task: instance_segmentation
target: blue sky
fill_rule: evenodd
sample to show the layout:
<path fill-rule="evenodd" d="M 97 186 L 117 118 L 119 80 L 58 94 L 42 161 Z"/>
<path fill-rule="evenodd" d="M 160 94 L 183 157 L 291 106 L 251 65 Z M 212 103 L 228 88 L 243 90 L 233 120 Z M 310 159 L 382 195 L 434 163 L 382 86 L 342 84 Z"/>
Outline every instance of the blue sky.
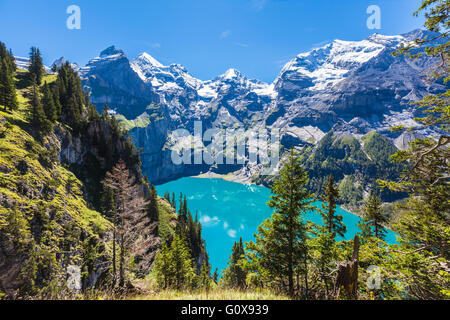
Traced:
<path fill-rule="evenodd" d="M 251 78 L 272 82 L 284 64 L 298 54 L 336 39 L 349 40 L 360 40 L 375 32 L 391 35 L 404 33 L 423 26 L 423 18 L 416 18 L 411 15 L 419 5 L 420 0 L 129 0 L 125 1 L 103 0 L 42 0 L 32 1 L 0 0 L 0 40 L 13 50 L 16 55 L 27 56 L 30 46 L 39 46 L 43 54 L 45 63 L 49 65 L 56 59 L 62 56 L 71 61 L 83 65 L 105 48 L 113 44 L 125 51 L 130 59 L 145 51 L 164 64 L 178 63 L 185 66 L 193 76 L 207 80 L 225 72 L 230 67 L 236 68 Z M 81 30 L 70 30 L 65 26 L 68 15 L 65 11 L 69 5 L 78 5 L 81 9 Z M 365 23 L 369 16 L 366 12 L 368 5 L 378 5 L 381 10 L 381 30 L 369 30 Z"/>

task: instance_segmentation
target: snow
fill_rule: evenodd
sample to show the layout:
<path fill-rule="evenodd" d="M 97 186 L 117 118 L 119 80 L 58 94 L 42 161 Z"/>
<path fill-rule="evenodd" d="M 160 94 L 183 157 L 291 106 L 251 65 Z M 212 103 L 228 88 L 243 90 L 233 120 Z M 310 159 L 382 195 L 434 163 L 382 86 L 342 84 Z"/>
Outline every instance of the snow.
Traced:
<path fill-rule="evenodd" d="M 240 72 L 233 68 L 228 69 L 223 76 L 222 75 L 223 79 L 231 80 L 232 79 L 238 78 L 240 74 Z"/>
<path fill-rule="evenodd" d="M 218 92 L 210 85 L 205 85 L 201 87 L 197 92 L 199 96 L 207 98 L 217 98 L 218 94 Z"/>
<path fill-rule="evenodd" d="M 266 84 L 262 84 L 258 86 L 253 88 L 252 91 L 253 92 L 260 96 L 267 96 L 273 99 L 275 99 L 276 98 L 278 94 L 274 89 L 274 84 L 269 84 L 271 85 Z"/>
<path fill-rule="evenodd" d="M 30 63 L 30 59 L 25 57 L 15 56 L 15 62 L 18 69 L 24 70 L 28 70 L 29 65 Z M 50 74 L 54 74 L 50 67 L 46 66 L 44 66 L 45 71 Z"/>
<path fill-rule="evenodd" d="M 158 61 L 155 59 L 149 54 L 145 52 L 143 53 L 136 59 L 139 60 L 143 62 L 146 62 L 153 66 L 160 68 L 164 68 L 164 65 L 163 65 Z"/>
<path fill-rule="evenodd" d="M 384 36 L 375 34 L 365 40 L 359 41 L 351 41 L 335 40 L 331 43 L 324 46 L 299 55 L 288 63 L 283 69 L 282 74 L 286 72 L 295 72 L 312 79 L 314 86 L 308 89 L 315 91 L 322 90 L 332 87 L 345 78 L 348 73 L 377 56 L 388 46 L 398 44 L 406 39 L 401 36 Z"/>
<path fill-rule="evenodd" d="M 167 82 L 169 83 L 165 83 L 159 88 L 157 89 L 160 91 L 175 91 L 182 90 L 182 88 L 175 83 L 171 82 Z"/>

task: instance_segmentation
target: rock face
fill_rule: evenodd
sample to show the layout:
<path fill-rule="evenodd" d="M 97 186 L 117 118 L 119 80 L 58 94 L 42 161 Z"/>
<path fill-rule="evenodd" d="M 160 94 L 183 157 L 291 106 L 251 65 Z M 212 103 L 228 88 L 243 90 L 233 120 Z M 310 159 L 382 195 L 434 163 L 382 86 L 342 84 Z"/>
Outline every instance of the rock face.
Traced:
<path fill-rule="evenodd" d="M 227 169 L 202 165 L 174 165 L 170 157 L 174 143 L 171 132 L 182 127 L 192 133 L 195 121 L 202 121 L 203 130 L 214 128 L 235 128 L 254 129 L 259 128 L 280 129 L 282 138 L 281 142 L 286 147 L 298 147 L 308 144 L 317 144 L 328 131 L 346 132 L 352 135 L 362 135 L 374 130 L 394 139 L 398 137 L 388 131 L 391 126 L 400 124 L 415 125 L 414 117 L 418 115 L 417 109 L 411 103 L 430 93 L 442 92 L 447 87 L 439 83 L 427 81 L 426 72 L 436 61 L 426 55 L 416 60 L 391 54 L 403 43 L 409 43 L 417 38 L 432 37 L 431 33 L 419 29 L 403 35 L 387 36 L 375 34 L 362 41 L 348 41 L 336 40 L 322 47 L 298 55 L 287 64 L 272 84 L 249 79 L 237 70 L 231 69 L 212 80 L 202 81 L 191 76 L 183 66 L 176 64 L 165 66 L 145 52 L 130 62 L 123 52 L 113 47 L 107 49 L 79 70 L 84 86 L 90 91 L 92 101 L 100 109 L 105 102 L 117 113 L 131 120 L 145 113 L 149 123 L 137 125 L 130 132 L 135 139 L 136 145 L 143 150 L 143 167 L 150 180 L 156 184 L 182 176 L 212 170 L 236 170 L 243 167 L 231 167 Z M 251 167 L 246 159 L 244 167 Z M 425 129 L 420 134 L 430 134 Z"/>
<path fill-rule="evenodd" d="M 144 83 L 136 73 L 132 69 L 129 61 L 123 52 L 113 46 L 104 50 L 99 57 L 93 59 L 84 67 L 79 70 L 84 85 L 91 94 L 91 101 L 96 105 L 101 106 L 108 104 L 116 108 L 128 118 L 132 118 L 136 117 L 143 112 L 148 105 L 153 102 L 158 102 L 152 91 L 152 87 Z"/>

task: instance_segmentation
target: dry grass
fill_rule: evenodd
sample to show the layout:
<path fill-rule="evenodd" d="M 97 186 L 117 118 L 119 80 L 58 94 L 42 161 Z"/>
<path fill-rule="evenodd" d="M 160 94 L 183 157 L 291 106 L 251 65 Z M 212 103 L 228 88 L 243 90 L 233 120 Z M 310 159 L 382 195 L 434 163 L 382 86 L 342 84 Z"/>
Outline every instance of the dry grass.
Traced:
<path fill-rule="evenodd" d="M 171 290 L 167 290 L 144 295 L 140 295 L 129 298 L 133 300 L 289 300 L 289 298 L 285 296 L 275 294 L 267 290 L 243 291 L 232 289 L 221 288 L 217 287 L 208 291 L 195 291 L 191 292 Z"/>

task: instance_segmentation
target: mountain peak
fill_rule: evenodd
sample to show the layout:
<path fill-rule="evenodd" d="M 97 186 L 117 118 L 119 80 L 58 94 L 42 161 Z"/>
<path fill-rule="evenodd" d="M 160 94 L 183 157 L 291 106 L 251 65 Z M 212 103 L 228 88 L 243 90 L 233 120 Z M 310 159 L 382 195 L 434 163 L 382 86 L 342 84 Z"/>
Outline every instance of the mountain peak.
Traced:
<path fill-rule="evenodd" d="M 117 49 L 114 45 L 107 48 L 100 53 L 100 57 L 105 57 L 120 54 L 124 54 L 124 51 Z"/>
<path fill-rule="evenodd" d="M 221 77 L 221 78 L 230 80 L 233 79 L 237 79 L 244 78 L 244 77 L 241 72 L 234 68 L 229 68 Z"/>
<path fill-rule="evenodd" d="M 152 65 L 153 66 L 160 68 L 161 68 L 165 66 L 163 65 L 149 54 L 145 52 L 144 52 L 138 56 L 137 60 L 142 60 L 140 61 L 146 62 Z"/>
<path fill-rule="evenodd" d="M 64 57 L 60 57 L 60 58 L 54 61 L 52 65 L 52 66 L 55 65 L 58 67 L 61 67 L 66 61 Z"/>

